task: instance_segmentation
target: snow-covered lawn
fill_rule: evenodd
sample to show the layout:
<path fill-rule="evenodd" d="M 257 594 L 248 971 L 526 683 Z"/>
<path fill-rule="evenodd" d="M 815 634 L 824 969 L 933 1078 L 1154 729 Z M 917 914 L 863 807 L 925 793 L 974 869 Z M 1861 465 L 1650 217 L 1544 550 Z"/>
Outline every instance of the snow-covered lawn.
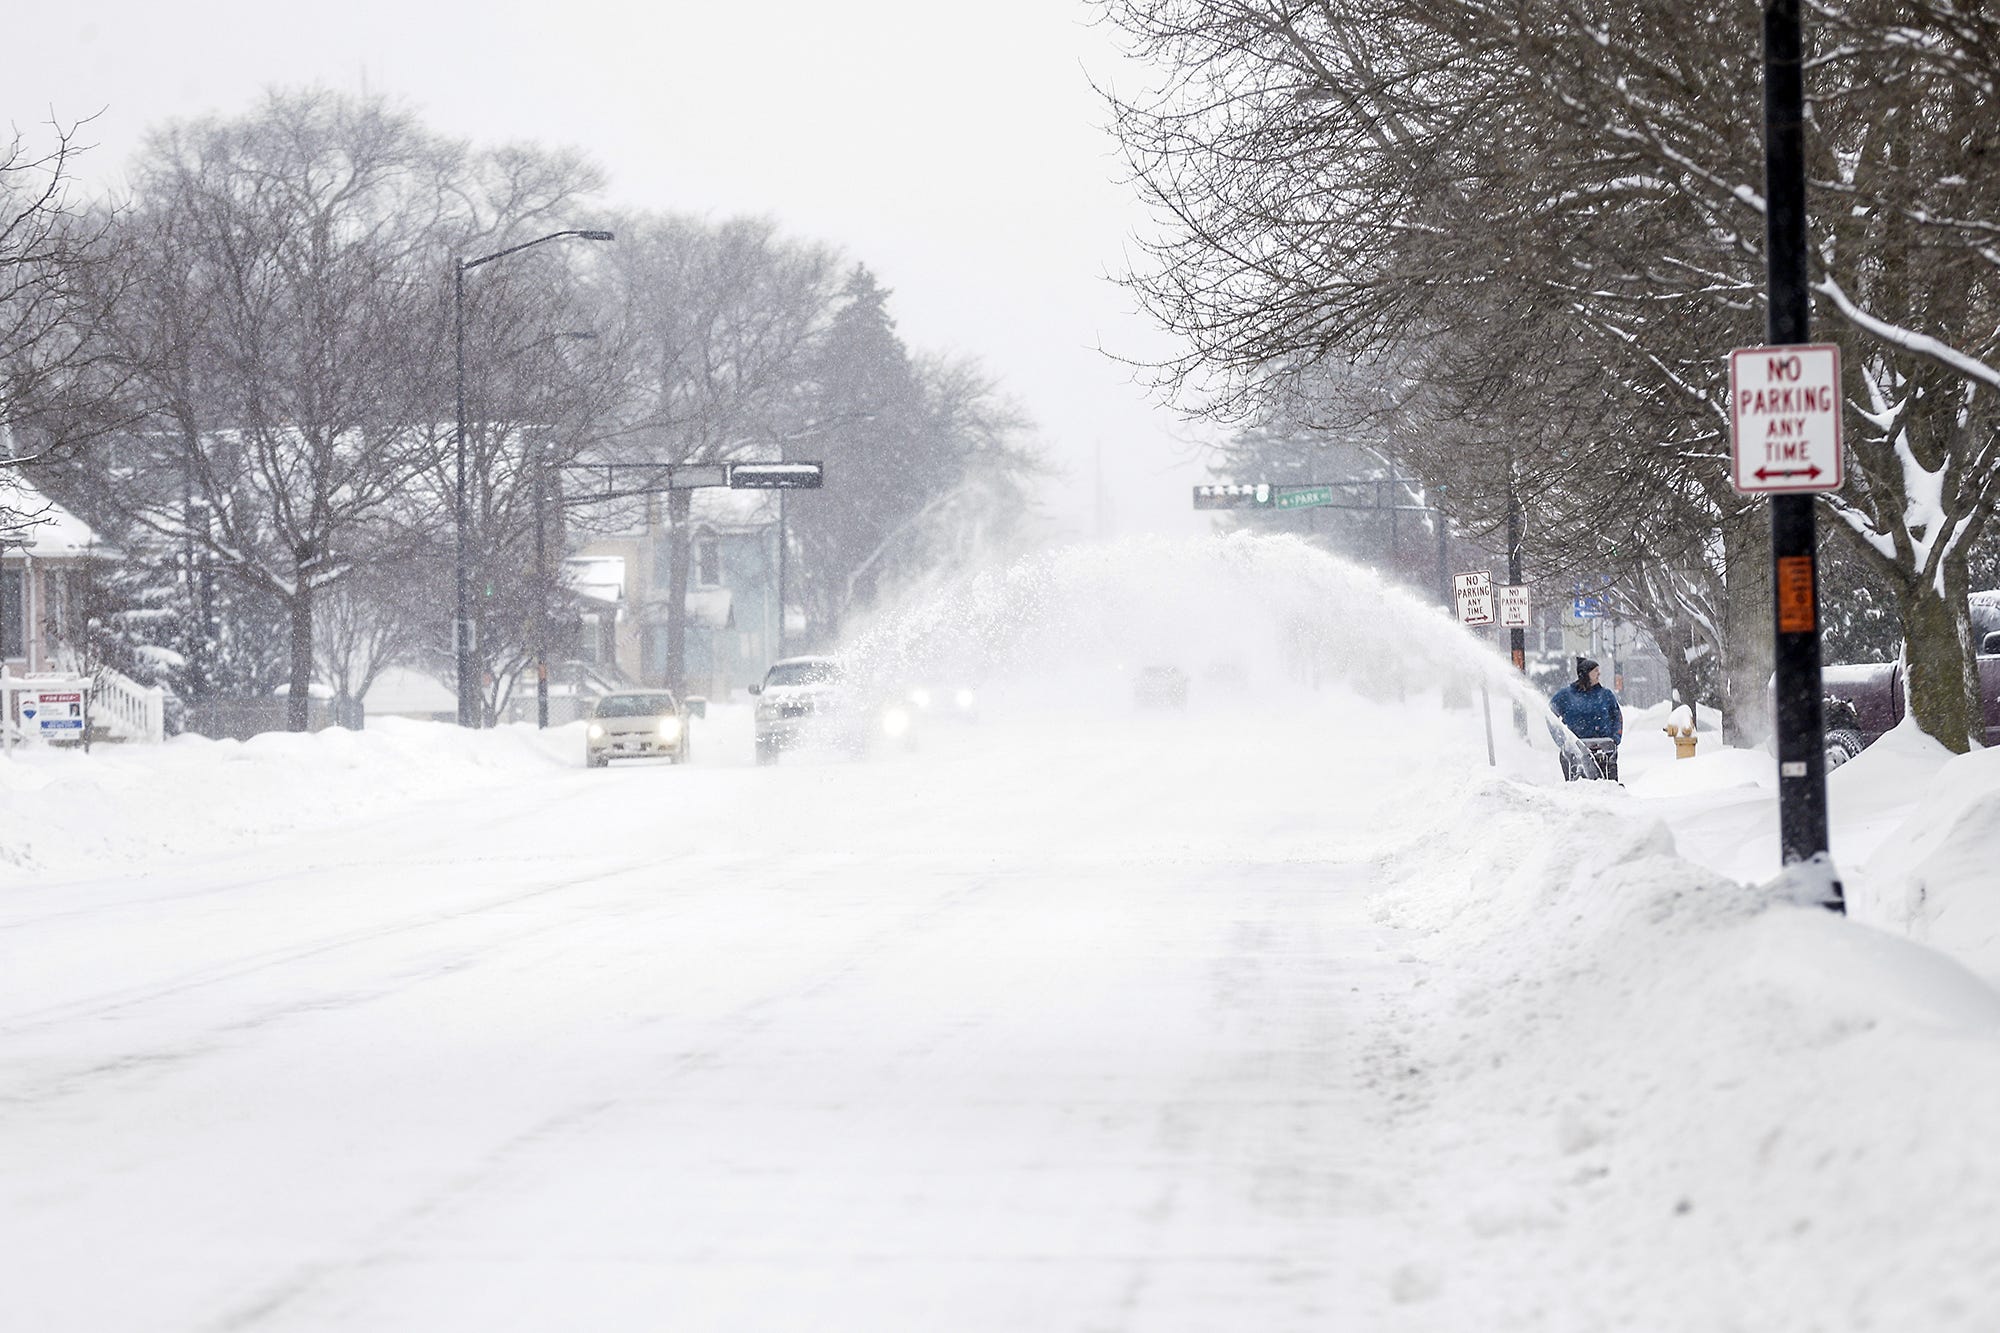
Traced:
<path fill-rule="evenodd" d="M 1678 762 L 1657 717 L 1631 720 L 1624 788 L 1556 782 L 1554 758 L 1517 740 L 1498 696 L 1499 767 L 1488 768 L 1476 694 L 1449 708 L 1423 671 L 1288 688 L 1252 667 L 1247 685 L 1196 692 L 1187 712 L 1141 710 L 1113 689 L 1051 697 L 993 682 L 979 726 L 933 732 L 915 754 L 751 766 L 748 709 L 721 705 L 695 730 L 696 764 L 583 770 L 581 733 L 377 723 L 369 731 L 0 760 L 0 1252 L 8 1255 L 8 1326 L 39 1330 L 957 1329 L 1988 1329 L 2000 1325 L 2000 999 L 1993 863 L 2000 854 L 2000 764 L 1898 733 L 1832 776 L 1834 837 L 1854 916 L 1777 901 L 1770 758 L 1715 750 Z"/>

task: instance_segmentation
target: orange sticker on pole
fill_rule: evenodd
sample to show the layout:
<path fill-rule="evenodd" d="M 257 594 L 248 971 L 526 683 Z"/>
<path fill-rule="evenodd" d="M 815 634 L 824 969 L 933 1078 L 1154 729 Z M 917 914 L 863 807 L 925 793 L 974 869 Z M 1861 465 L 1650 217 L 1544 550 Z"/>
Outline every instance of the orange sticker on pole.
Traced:
<path fill-rule="evenodd" d="M 1782 633 L 1808 633 L 1815 629 L 1815 600 L 1813 560 L 1811 556 L 1783 556 L 1776 561 L 1778 631 Z"/>

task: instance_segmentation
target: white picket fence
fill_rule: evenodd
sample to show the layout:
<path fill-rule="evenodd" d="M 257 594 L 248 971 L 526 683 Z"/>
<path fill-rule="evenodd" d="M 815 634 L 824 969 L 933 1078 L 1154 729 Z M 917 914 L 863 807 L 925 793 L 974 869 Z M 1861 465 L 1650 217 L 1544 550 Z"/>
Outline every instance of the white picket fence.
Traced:
<path fill-rule="evenodd" d="M 143 686 L 109 667 L 100 667 L 95 670 L 90 709 L 93 721 L 104 725 L 122 740 L 158 743 L 165 739 L 165 691 L 159 686 Z"/>

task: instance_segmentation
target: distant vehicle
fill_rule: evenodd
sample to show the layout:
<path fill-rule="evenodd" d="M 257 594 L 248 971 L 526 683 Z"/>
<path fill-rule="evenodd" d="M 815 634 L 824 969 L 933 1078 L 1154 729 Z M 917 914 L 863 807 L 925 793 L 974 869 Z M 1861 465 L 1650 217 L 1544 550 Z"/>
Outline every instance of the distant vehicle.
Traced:
<path fill-rule="evenodd" d="M 907 696 L 909 704 L 920 718 L 964 722 L 975 721 L 978 716 L 978 693 L 968 685 L 961 684 L 950 688 L 920 685 L 910 688 Z"/>
<path fill-rule="evenodd" d="M 755 715 L 756 762 L 761 765 L 774 763 L 785 750 L 816 742 L 858 753 L 884 741 L 913 745 L 915 720 L 911 707 L 899 701 L 878 702 L 857 689 L 838 660 L 827 656 L 798 656 L 773 663 L 762 682 L 749 688 L 759 698 Z"/>
<path fill-rule="evenodd" d="M 1904 675 L 1900 662 L 1825 666 L 1822 670 L 1822 714 L 1826 737 L 1826 766 L 1830 771 L 1862 751 L 1903 720 L 1907 706 Z M 1990 632 L 1983 639 L 1977 661 L 1983 712 L 1985 744 L 2000 747 L 2000 632 Z"/>
<path fill-rule="evenodd" d="M 1203 681 L 1205 690 L 1211 687 L 1226 693 L 1244 693 L 1249 687 L 1248 673 L 1242 663 L 1233 659 L 1220 659 L 1211 663 L 1203 673 Z"/>
<path fill-rule="evenodd" d="M 658 689 L 620 691 L 597 700 L 586 730 L 586 764 L 592 768 L 606 767 L 613 758 L 663 757 L 677 763 L 687 763 L 691 754 L 687 711 L 669 690 Z"/>
<path fill-rule="evenodd" d="M 1183 708 L 1187 703 L 1188 678 L 1180 668 L 1172 665 L 1151 665 L 1141 669 L 1133 681 L 1134 700 L 1143 707 Z"/>

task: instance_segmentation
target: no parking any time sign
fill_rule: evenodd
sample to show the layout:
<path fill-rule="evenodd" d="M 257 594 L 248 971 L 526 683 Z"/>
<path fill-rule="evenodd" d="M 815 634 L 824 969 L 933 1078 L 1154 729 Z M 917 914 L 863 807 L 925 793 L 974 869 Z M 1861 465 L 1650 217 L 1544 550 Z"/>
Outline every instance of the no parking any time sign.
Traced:
<path fill-rule="evenodd" d="M 1730 379 L 1733 487 L 1742 494 L 1818 492 L 1839 489 L 1845 477 L 1841 438 L 1841 397 L 1838 347 L 1831 345 L 1781 345 L 1737 349 L 1731 354 Z"/>
<path fill-rule="evenodd" d="M 1459 620 L 1469 626 L 1491 625 L 1496 617 L 1490 570 L 1453 574 L 1454 595 Z"/>

